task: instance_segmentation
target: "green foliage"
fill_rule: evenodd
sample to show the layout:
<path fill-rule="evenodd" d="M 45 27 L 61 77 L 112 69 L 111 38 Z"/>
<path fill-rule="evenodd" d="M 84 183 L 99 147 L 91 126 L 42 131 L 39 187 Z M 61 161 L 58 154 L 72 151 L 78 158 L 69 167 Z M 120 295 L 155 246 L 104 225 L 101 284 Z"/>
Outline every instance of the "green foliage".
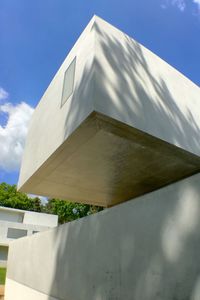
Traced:
<path fill-rule="evenodd" d="M 73 203 L 65 200 L 55 199 L 49 199 L 46 205 L 45 206 L 45 210 L 47 213 L 51 213 L 56 214 L 59 216 L 59 223 L 61 224 L 89 215 L 93 213 L 95 213 L 103 209 L 102 207 L 93 206 L 85 204 Z"/>
<path fill-rule="evenodd" d="M 6 269 L 4 268 L 0 268 L 0 285 L 4 285 L 5 283 L 6 273 Z"/>
<path fill-rule="evenodd" d="M 16 186 L 17 185 L 10 185 L 6 183 L 1 183 L 0 186 L 0 206 L 10 207 L 12 208 L 26 210 L 35 211 L 39 212 L 42 211 L 42 205 L 40 200 L 38 197 L 32 198 L 29 197 L 25 194 L 17 191 Z"/>
<path fill-rule="evenodd" d="M 40 198 L 37 197 L 33 198 L 28 197 L 25 193 L 18 192 L 15 185 L 10 185 L 6 183 L 0 183 L 0 206 L 10 207 L 12 208 L 32 211 L 39 212 L 54 214 L 58 215 L 60 225 L 61 224 L 89 215 L 97 212 L 103 209 L 102 207 L 93 206 L 85 204 L 73 203 L 68 201 L 57 199 L 48 199 L 46 204 L 42 204 Z"/>

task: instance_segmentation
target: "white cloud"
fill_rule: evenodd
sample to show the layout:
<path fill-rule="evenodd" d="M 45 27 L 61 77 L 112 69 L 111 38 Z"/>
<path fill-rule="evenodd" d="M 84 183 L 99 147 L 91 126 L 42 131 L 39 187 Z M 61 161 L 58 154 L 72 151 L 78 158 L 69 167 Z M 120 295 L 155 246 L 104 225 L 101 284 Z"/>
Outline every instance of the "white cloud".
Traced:
<path fill-rule="evenodd" d="M 181 12 L 185 11 L 186 7 L 187 8 L 191 6 L 188 4 L 193 4 L 198 6 L 199 13 L 200 11 L 200 0 L 187 0 L 189 1 L 183 0 L 163 0 L 161 4 L 161 8 L 166 9 L 171 5 L 178 8 Z M 188 5 L 185 4 L 187 3 Z"/>
<path fill-rule="evenodd" d="M 18 170 L 20 165 L 21 160 L 28 128 L 29 121 L 33 112 L 33 108 L 24 102 L 19 103 L 21 104 L 14 105 L 10 103 L 7 103 L 0 105 L 0 114 L 7 115 L 7 122 L 5 126 L 0 125 L 0 167 L 6 171 L 11 171 Z"/>
<path fill-rule="evenodd" d="M 197 5 L 200 11 L 200 0 L 193 0 L 193 3 L 197 4 Z"/>
<path fill-rule="evenodd" d="M 1 86 L 0 88 L 0 100 L 4 100 L 8 98 L 9 95 L 7 91 L 5 91 Z"/>
<path fill-rule="evenodd" d="M 183 12 L 185 10 L 186 6 L 185 0 L 172 0 L 172 5 L 177 6 L 178 9 Z"/>

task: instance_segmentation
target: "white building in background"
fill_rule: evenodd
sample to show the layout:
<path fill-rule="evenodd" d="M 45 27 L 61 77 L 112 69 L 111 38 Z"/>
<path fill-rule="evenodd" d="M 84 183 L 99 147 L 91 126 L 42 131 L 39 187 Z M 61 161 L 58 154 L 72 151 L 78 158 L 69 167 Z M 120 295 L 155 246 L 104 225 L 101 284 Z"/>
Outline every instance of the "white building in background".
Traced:
<path fill-rule="evenodd" d="M 7 260 L 9 243 L 16 239 L 34 234 L 38 232 L 46 230 L 57 226 L 58 222 L 58 216 L 49 214 L 35 212 L 9 208 L 5 207 L 0 207 L 0 266 L 6 266 Z"/>

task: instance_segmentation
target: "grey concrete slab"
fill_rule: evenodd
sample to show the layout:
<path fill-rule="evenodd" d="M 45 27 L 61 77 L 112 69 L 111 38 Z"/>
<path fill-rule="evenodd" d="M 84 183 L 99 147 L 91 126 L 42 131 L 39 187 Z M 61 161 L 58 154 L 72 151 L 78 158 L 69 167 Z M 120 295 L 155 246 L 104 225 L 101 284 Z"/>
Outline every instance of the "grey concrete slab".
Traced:
<path fill-rule="evenodd" d="M 105 206 L 108 207 L 159 188 L 170 183 L 199 172 L 200 168 L 200 158 L 197 156 L 175 146 L 125 124 L 98 113 L 93 113 L 82 124 L 62 145 L 47 161 L 23 186 L 23 191 L 64 199 L 67 197 L 68 200 Z"/>

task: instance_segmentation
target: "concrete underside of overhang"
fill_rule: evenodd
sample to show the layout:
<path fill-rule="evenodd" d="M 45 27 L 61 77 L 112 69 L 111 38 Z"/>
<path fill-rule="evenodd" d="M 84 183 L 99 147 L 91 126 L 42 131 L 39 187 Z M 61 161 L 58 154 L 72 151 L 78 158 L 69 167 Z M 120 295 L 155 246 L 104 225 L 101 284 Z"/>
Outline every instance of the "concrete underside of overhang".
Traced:
<path fill-rule="evenodd" d="M 103 115 L 94 111 L 71 135 L 25 183 L 20 187 L 20 191 L 78 202 L 109 207 L 162 187 L 173 182 L 194 174 L 200 171 L 200 158 L 184 150 L 132 127 Z"/>

